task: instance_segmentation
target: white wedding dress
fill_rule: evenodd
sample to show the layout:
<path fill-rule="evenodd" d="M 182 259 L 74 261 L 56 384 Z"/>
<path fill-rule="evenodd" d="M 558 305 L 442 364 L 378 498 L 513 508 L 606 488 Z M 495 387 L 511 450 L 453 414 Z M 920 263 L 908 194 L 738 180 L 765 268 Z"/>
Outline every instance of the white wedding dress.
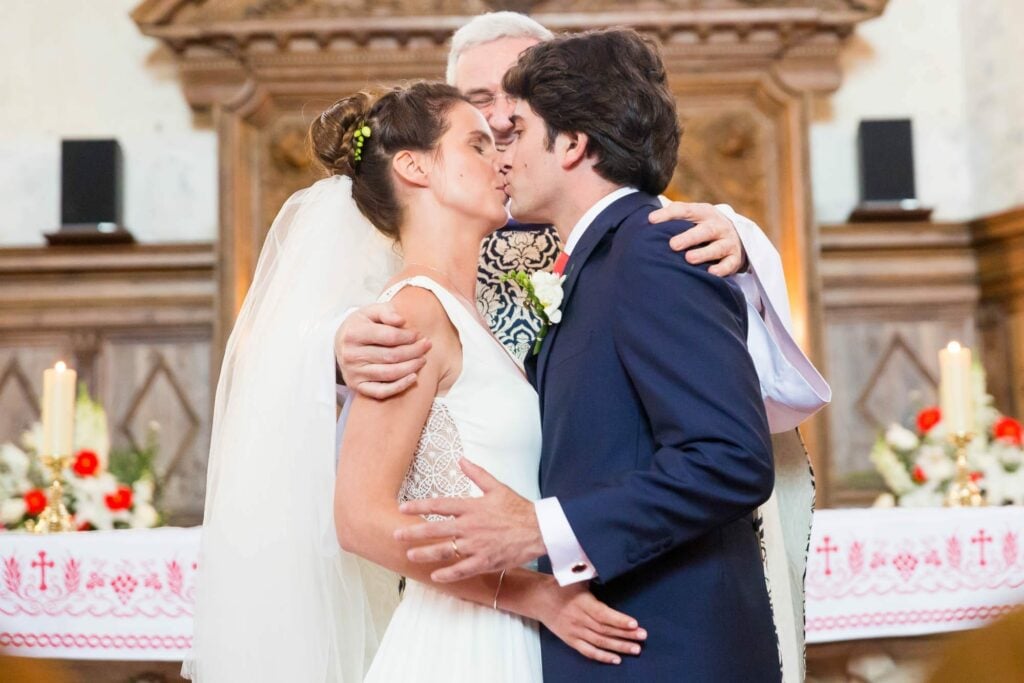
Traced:
<path fill-rule="evenodd" d="M 396 283 L 382 294 L 379 301 L 388 301 L 407 285 L 430 290 L 439 300 L 460 337 L 463 356 L 461 373 L 445 397 L 436 397 L 400 494 L 401 500 L 479 496 L 482 492 L 461 472 L 457 460 L 464 455 L 524 497 L 534 500 L 540 497 L 538 480 L 541 430 L 537 396 L 518 363 L 460 300 L 429 277 L 417 276 Z M 459 599 L 428 585 L 408 579 L 404 595 L 392 617 L 365 679 L 366 683 L 470 683 L 529 683 L 542 681 L 538 624 L 513 614 Z"/>

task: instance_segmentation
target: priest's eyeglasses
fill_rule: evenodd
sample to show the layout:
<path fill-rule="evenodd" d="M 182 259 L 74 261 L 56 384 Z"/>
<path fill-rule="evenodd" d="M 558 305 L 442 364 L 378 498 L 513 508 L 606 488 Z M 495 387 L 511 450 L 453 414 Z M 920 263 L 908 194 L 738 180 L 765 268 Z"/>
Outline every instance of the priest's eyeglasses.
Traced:
<path fill-rule="evenodd" d="M 515 105 L 518 98 L 509 95 L 503 92 L 497 93 L 489 91 L 473 91 L 467 97 L 467 101 L 473 106 L 478 109 L 484 110 L 493 107 L 499 99 L 504 99 L 507 104 L 511 107 Z"/>

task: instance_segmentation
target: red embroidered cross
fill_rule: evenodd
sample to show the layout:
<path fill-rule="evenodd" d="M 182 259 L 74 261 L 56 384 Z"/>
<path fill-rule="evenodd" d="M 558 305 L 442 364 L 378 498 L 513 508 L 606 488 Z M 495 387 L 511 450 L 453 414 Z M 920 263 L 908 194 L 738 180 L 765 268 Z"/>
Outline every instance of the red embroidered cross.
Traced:
<path fill-rule="evenodd" d="M 826 563 L 825 573 L 828 577 L 831 575 L 830 558 L 831 553 L 838 551 L 838 547 L 832 544 L 831 541 L 830 536 L 827 535 L 823 537 L 824 545 L 820 546 L 815 550 L 819 553 L 825 553 L 825 565 Z"/>
<path fill-rule="evenodd" d="M 980 528 L 978 535 L 971 538 L 972 544 L 979 544 L 979 561 L 981 566 L 986 566 L 986 562 L 984 548 L 986 543 L 990 542 L 993 540 L 991 536 L 985 534 L 984 530 Z"/>
<path fill-rule="evenodd" d="M 47 591 L 47 586 L 45 576 L 46 569 L 54 567 L 54 561 L 46 561 L 46 552 L 41 550 L 38 554 L 39 558 L 38 560 L 33 560 L 31 564 L 32 567 L 39 567 L 41 575 L 41 580 L 39 588 L 42 591 Z"/>

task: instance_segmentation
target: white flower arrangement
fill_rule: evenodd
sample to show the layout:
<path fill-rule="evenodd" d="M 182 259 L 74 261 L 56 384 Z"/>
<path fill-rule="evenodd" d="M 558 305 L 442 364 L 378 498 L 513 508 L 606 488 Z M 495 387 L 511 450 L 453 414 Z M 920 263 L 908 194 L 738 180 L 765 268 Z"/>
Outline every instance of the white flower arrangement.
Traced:
<path fill-rule="evenodd" d="M 546 335 L 551 325 L 560 323 L 562 319 L 561 305 L 564 299 L 563 285 L 565 281 L 565 276 L 546 271 L 537 271 L 529 275 L 522 271 L 515 271 L 502 276 L 501 281 L 513 281 L 522 289 L 525 295 L 525 305 L 533 310 L 541 320 L 541 327 L 534 342 L 533 354 L 537 354 Z"/>
<path fill-rule="evenodd" d="M 156 507 L 158 489 L 153 469 L 156 447 L 155 435 L 158 428 L 151 424 L 147 446 L 140 450 L 111 451 L 106 412 L 82 386 L 77 397 L 72 464 L 64 473 L 66 504 L 78 529 L 150 528 L 161 525 L 161 516 Z M 21 447 L 11 443 L 0 444 L 0 529 L 20 530 L 39 515 L 46 503 L 45 489 L 50 480 L 34 456 L 42 427 L 37 423 L 23 434 Z"/>
<path fill-rule="evenodd" d="M 896 505 L 905 507 L 942 506 L 947 488 L 955 476 L 955 453 L 948 439 L 939 408 L 932 406 L 919 411 L 916 420 L 916 431 L 896 423 L 891 424 L 877 439 L 869 457 L 889 490 L 876 500 L 875 505 L 881 507 Z M 977 433 L 967 448 L 967 460 L 972 479 L 978 483 L 990 505 L 1024 504 L 1024 431 L 1017 420 L 1003 415 L 993 407 L 993 398 L 986 391 L 984 371 L 976 364 L 973 369 Z"/>

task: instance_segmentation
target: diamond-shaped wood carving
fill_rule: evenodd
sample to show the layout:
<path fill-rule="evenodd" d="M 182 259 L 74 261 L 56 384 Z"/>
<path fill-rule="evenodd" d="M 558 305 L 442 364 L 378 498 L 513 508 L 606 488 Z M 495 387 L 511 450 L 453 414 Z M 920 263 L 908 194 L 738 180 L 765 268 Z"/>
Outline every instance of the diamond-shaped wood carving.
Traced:
<path fill-rule="evenodd" d="M 145 438 L 135 421 L 141 417 L 148 417 L 161 423 L 161 415 L 175 424 L 176 429 L 168 429 L 166 424 L 161 424 L 161 452 L 173 453 L 169 459 L 159 458 L 165 465 L 159 475 L 165 482 L 173 476 L 196 439 L 200 426 L 200 420 L 180 382 L 162 354 L 154 351 L 152 367 L 130 402 L 128 410 L 120 422 L 119 429 L 136 449 L 144 445 Z M 166 443 L 167 438 L 176 438 L 177 444 Z"/>
<path fill-rule="evenodd" d="M 39 401 L 17 358 L 11 358 L 0 374 L 0 442 L 17 441 L 21 431 L 29 427 L 32 422 L 39 419 Z"/>
<path fill-rule="evenodd" d="M 931 398 L 939 384 L 915 351 L 900 334 L 896 333 L 892 337 L 859 396 L 856 405 L 857 411 L 872 426 L 879 427 L 902 418 L 912 405 L 914 392 L 923 392 Z"/>

